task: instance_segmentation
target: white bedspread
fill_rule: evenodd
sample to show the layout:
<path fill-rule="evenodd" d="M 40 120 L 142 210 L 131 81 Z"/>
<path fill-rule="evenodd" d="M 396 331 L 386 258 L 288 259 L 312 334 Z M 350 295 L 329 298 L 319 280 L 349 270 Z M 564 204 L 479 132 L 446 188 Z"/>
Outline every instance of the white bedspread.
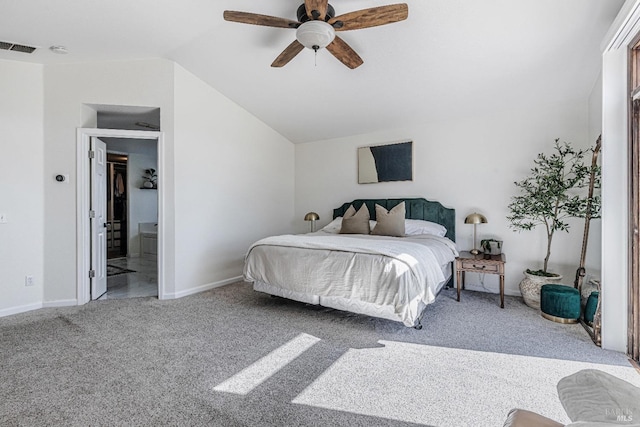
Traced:
<path fill-rule="evenodd" d="M 389 305 L 393 307 L 400 320 L 410 327 L 416 323 L 418 302 L 431 303 L 445 280 L 443 270 L 457 255 L 455 244 L 448 239 L 431 235 L 424 235 L 399 238 L 367 235 L 340 235 L 318 232 L 304 235 L 288 235 L 268 237 L 253 244 L 249 250 L 245 261 L 244 276 L 247 281 L 258 281 L 292 291 L 306 294 L 354 299 L 378 305 Z"/>

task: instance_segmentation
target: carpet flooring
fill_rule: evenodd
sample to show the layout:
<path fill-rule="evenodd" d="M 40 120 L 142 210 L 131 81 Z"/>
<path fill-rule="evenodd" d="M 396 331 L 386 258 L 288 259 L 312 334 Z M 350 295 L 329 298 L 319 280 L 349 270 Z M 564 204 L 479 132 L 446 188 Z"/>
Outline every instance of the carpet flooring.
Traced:
<path fill-rule="evenodd" d="M 532 410 L 562 422 L 568 422 L 555 389 L 558 379 L 585 368 L 600 369 L 640 386 L 640 377 L 622 354 L 597 348 L 580 325 L 561 325 L 546 320 L 516 297 L 505 298 L 505 309 L 499 308 L 497 295 L 466 291 L 457 303 L 454 290 L 444 290 L 424 314 L 422 331 L 404 327 L 400 323 L 298 303 L 254 292 L 249 284 L 240 282 L 188 297 L 165 301 L 149 298 L 97 301 L 84 306 L 47 309 L 0 318 L 0 426 L 352 426 L 501 426 L 510 408 L 519 407 Z"/>

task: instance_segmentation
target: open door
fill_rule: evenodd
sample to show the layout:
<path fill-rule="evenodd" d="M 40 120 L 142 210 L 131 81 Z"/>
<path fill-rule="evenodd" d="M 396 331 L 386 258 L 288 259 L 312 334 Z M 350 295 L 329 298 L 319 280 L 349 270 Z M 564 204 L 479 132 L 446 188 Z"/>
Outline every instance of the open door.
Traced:
<path fill-rule="evenodd" d="M 90 168 L 91 193 L 90 198 L 90 205 L 91 213 L 90 217 L 91 239 L 91 271 L 90 275 L 91 291 L 91 299 L 94 300 L 102 296 L 107 290 L 107 275 L 106 271 L 107 253 L 106 254 L 107 246 L 106 236 L 107 228 L 107 213 L 106 206 L 107 196 L 106 192 L 107 182 L 107 161 L 106 144 L 95 137 L 91 137 L 90 144 L 91 155 Z"/>
<path fill-rule="evenodd" d="M 172 296 L 166 291 L 165 276 L 164 224 L 165 220 L 164 207 L 164 176 L 162 172 L 164 163 L 164 136 L 163 132 L 89 128 L 78 128 L 77 133 L 77 210 L 77 292 L 78 304 L 84 304 L 103 295 L 106 290 L 106 250 L 107 235 L 105 226 L 108 187 L 106 181 L 107 173 L 106 169 L 107 165 L 106 145 L 95 138 L 117 138 L 151 140 L 157 141 L 158 165 L 157 188 L 158 200 L 157 251 L 158 297 L 163 300 Z"/>

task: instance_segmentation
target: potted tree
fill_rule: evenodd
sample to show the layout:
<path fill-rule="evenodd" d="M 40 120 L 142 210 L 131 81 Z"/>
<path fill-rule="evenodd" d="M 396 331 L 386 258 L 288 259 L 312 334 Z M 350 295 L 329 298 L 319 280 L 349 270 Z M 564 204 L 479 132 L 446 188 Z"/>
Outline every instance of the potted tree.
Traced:
<path fill-rule="evenodd" d="M 527 305 L 533 308 L 540 309 L 540 289 L 543 284 L 560 282 L 562 276 L 548 271 L 549 262 L 554 234 L 557 231 L 569 232 L 568 218 L 573 217 L 584 218 L 589 208 L 592 219 L 598 217 L 600 210 L 600 196 L 592 196 L 590 209 L 588 203 L 589 199 L 588 195 L 581 194 L 580 189 L 588 185 L 592 166 L 584 166 L 584 156 L 593 149 L 574 150 L 567 142 L 560 143 L 556 138 L 554 154 L 548 155 L 542 153 L 537 156 L 528 178 L 514 183 L 520 190 L 521 194 L 513 197 L 509 206 L 510 213 L 507 218 L 513 231 L 531 230 L 540 225 L 544 227 L 547 238 L 546 252 L 541 269 L 528 269 L 524 272 L 525 277 L 520 284 L 520 290 Z M 599 187 L 600 179 L 600 168 L 596 167 L 596 186 Z"/>

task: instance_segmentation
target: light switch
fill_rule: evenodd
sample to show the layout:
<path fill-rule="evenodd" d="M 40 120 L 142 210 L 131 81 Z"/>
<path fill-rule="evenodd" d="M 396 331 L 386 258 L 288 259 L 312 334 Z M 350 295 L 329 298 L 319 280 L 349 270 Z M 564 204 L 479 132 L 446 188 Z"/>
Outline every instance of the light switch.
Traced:
<path fill-rule="evenodd" d="M 5 223 L 9 222 L 7 220 L 7 215 L 4 213 L 0 213 L 0 223 Z"/>

